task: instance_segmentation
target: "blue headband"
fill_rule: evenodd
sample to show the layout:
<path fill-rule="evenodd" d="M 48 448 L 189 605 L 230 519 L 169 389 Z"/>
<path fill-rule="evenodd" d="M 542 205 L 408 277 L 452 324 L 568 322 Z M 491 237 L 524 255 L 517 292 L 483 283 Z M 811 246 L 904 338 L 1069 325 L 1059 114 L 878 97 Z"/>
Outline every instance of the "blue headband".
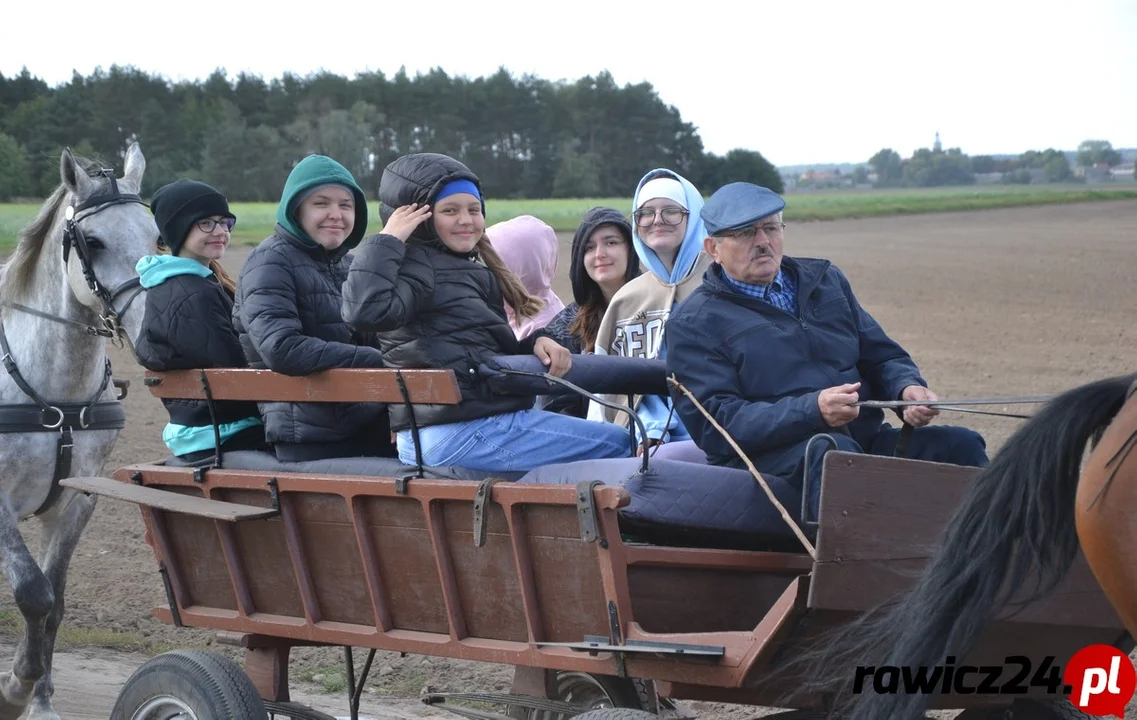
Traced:
<path fill-rule="evenodd" d="M 481 199 L 480 193 L 477 187 L 472 181 L 465 179 L 458 179 L 448 183 L 442 188 L 434 199 L 435 204 L 447 197 L 455 194 L 466 193 Z"/>

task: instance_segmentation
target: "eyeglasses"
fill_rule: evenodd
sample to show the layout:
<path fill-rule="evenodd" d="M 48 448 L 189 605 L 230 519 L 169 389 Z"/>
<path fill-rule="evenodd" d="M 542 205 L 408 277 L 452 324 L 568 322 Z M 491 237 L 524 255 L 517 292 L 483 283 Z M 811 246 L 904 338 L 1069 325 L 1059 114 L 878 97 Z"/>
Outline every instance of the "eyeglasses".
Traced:
<path fill-rule="evenodd" d="M 743 228 L 729 231 L 718 234 L 717 237 L 731 238 L 748 240 L 752 240 L 756 238 L 759 230 L 763 232 L 766 237 L 774 237 L 780 234 L 787 225 L 783 222 L 769 222 L 761 225 L 753 225 Z"/>
<path fill-rule="evenodd" d="M 212 234 L 217 226 L 224 225 L 227 231 L 231 231 L 236 223 L 236 219 L 227 217 L 220 220 L 216 220 L 212 218 L 203 218 L 196 221 L 197 228 L 204 233 L 208 234 Z"/>
<path fill-rule="evenodd" d="M 652 225 L 658 213 L 663 224 L 673 226 L 680 224 L 688 214 L 688 211 L 679 207 L 672 206 L 664 208 L 658 212 L 651 208 L 643 208 L 636 211 L 633 215 L 638 227 L 646 227 Z"/>

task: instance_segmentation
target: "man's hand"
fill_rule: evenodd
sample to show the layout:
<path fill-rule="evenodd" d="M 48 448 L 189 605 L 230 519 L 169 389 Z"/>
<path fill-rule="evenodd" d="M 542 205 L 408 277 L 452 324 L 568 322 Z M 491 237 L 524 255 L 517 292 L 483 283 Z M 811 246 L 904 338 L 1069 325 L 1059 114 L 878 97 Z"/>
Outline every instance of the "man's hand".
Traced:
<path fill-rule="evenodd" d="M 860 408 L 852 404 L 859 401 L 858 391 L 860 383 L 831 387 L 821 391 L 818 397 L 818 405 L 823 418 L 827 425 L 835 428 L 842 427 L 858 417 Z"/>
<path fill-rule="evenodd" d="M 908 406 L 903 408 L 903 418 L 904 422 L 914 427 L 921 427 L 930 423 L 933 418 L 939 415 L 939 411 L 936 407 L 918 406 Z M 900 399 L 906 401 L 918 401 L 923 400 L 934 401 L 938 400 L 937 396 L 927 388 L 919 385 L 910 385 L 903 389 Z"/>
<path fill-rule="evenodd" d="M 430 205 L 419 207 L 415 203 L 397 208 L 381 231 L 382 233 L 392 235 L 405 243 L 416 227 L 431 216 Z"/>
<path fill-rule="evenodd" d="M 563 377 L 572 366 L 572 355 L 568 350 L 547 336 L 542 336 L 535 341 L 533 353 L 548 367 L 548 373 L 556 377 Z"/>

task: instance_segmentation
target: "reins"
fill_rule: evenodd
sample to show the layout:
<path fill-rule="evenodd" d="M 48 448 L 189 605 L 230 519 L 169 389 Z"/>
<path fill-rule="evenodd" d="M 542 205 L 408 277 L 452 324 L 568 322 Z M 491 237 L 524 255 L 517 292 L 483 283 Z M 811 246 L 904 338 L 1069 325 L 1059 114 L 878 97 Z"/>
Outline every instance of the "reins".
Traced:
<path fill-rule="evenodd" d="M 34 404 L 0 405 L 0 434 L 38 432 L 58 432 L 55 467 L 48 495 L 31 516 L 38 516 L 52 507 L 62 492 L 61 480 L 70 476 L 72 467 L 73 431 L 121 429 L 125 427 L 125 413 L 120 399 L 99 402 L 113 380 L 110 358 L 104 355 L 104 373 L 98 390 L 85 401 L 65 403 L 53 402 L 40 395 L 24 378 L 12 356 L 2 320 L 0 320 L 0 361 L 16 385 Z M 148 207 L 138 194 L 121 193 L 112 169 L 104 169 L 99 172 L 108 180 L 108 186 L 93 194 L 77 206 L 68 206 L 65 212 L 66 223 L 63 234 L 62 255 L 65 269 L 72 249 L 76 251 L 87 286 L 99 301 L 101 310 L 98 314 L 101 325 L 93 325 L 61 317 L 18 303 L 3 303 L 4 307 L 108 339 L 119 349 L 127 345 L 121 320 L 143 289 L 137 276 L 110 291 L 97 280 L 91 258 L 91 249 L 79 223 L 84 219 L 113 206 L 136 203 Z M 115 308 L 114 302 L 126 293 L 131 293 L 120 311 Z"/>

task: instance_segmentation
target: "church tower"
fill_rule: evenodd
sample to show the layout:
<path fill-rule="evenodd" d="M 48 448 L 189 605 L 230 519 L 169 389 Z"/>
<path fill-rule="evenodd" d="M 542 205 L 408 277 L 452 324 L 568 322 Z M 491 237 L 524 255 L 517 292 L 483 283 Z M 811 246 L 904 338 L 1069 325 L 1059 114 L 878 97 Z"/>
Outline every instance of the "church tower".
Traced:
<path fill-rule="evenodd" d="M 941 143 L 938 131 L 935 134 L 935 139 L 933 147 L 933 152 L 938 153 L 942 151 Z"/>

